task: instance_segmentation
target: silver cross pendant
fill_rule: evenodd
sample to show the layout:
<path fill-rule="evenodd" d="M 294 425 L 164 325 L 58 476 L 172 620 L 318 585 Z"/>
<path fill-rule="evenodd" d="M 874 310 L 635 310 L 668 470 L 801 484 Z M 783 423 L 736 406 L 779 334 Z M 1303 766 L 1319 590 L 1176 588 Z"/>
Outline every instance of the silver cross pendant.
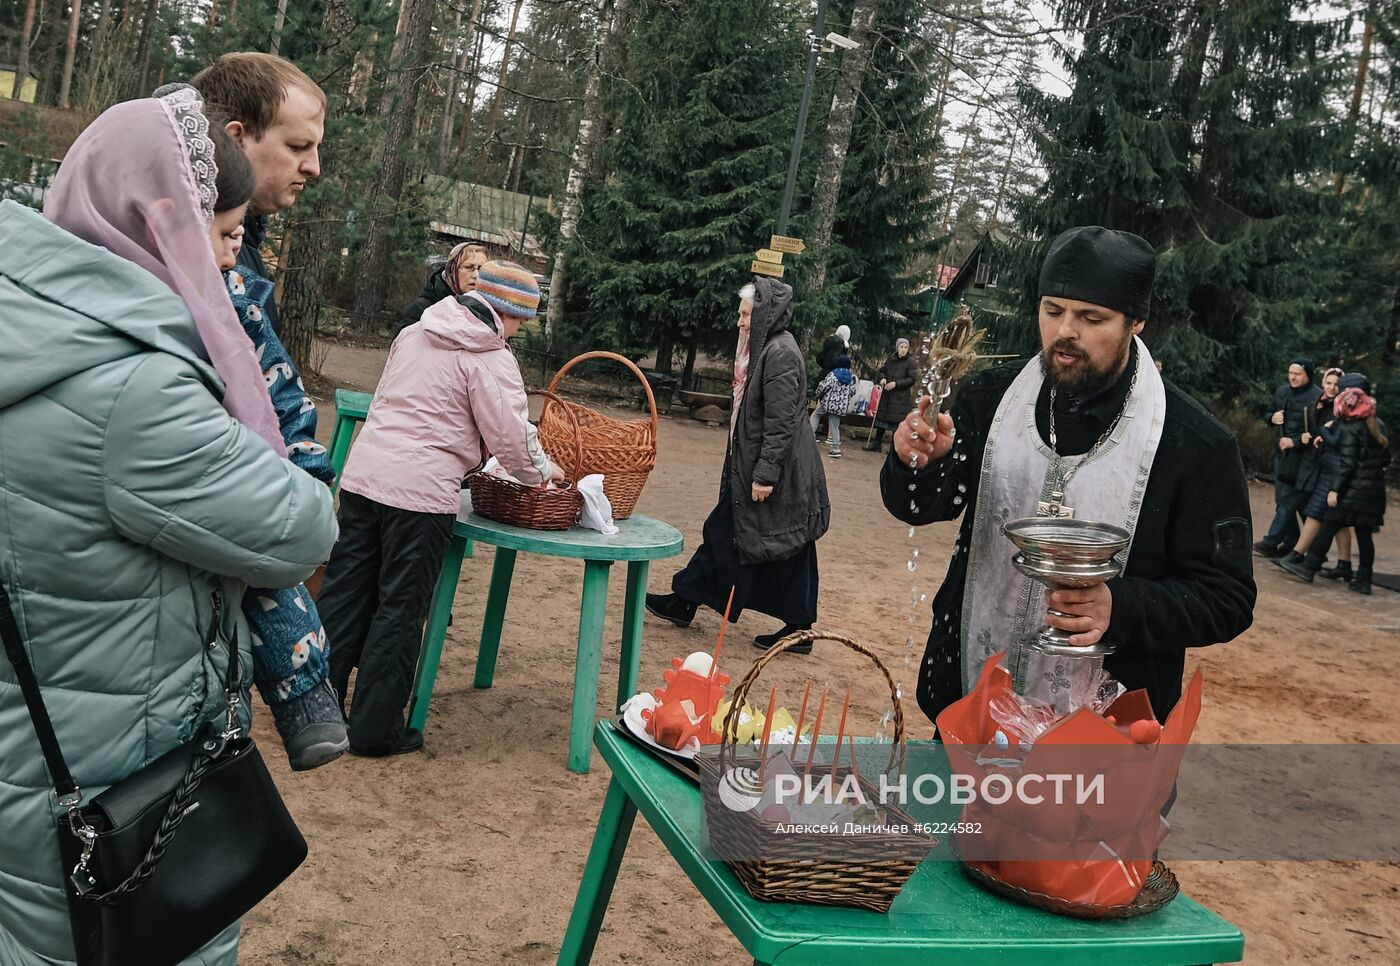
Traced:
<path fill-rule="evenodd" d="M 1057 519 L 1068 519 L 1074 517 L 1074 509 L 1064 505 L 1064 493 L 1060 488 L 1052 489 L 1050 501 L 1041 500 L 1037 502 L 1036 516 Z"/>

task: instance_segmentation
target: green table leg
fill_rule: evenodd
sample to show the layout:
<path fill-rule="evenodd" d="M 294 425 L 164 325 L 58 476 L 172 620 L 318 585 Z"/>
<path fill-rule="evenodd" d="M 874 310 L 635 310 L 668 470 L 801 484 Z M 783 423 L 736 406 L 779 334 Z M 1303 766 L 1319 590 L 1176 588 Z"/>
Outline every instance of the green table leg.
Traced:
<path fill-rule="evenodd" d="M 329 449 L 329 454 L 331 462 L 336 474 L 336 479 L 332 486 L 333 494 L 338 488 L 339 480 L 345 464 L 354 432 L 354 424 L 355 420 L 351 417 L 338 414 L 333 431 Z"/>
<path fill-rule="evenodd" d="M 409 716 L 409 728 L 421 730 L 425 723 L 458 583 L 467 540 L 455 536 L 451 539 L 431 603 Z"/>
<path fill-rule="evenodd" d="M 476 688 L 490 688 L 492 684 L 503 622 L 506 611 L 516 554 L 514 549 L 496 548 L 473 685 Z"/>
<path fill-rule="evenodd" d="M 618 708 L 636 693 L 643 636 L 646 591 L 649 566 L 648 561 L 632 561 L 628 565 L 621 648 L 619 663 L 619 683 L 617 697 Z"/>
<path fill-rule="evenodd" d="M 576 773 L 585 774 L 589 771 L 591 738 L 594 727 L 603 629 L 610 561 L 586 560 L 582 594 L 569 747 L 568 769 Z"/>
<path fill-rule="evenodd" d="M 635 817 L 637 808 L 614 778 L 609 784 L 595 834 L 557 961 L 558 966 L 586 966 L 590 961 Z"/>

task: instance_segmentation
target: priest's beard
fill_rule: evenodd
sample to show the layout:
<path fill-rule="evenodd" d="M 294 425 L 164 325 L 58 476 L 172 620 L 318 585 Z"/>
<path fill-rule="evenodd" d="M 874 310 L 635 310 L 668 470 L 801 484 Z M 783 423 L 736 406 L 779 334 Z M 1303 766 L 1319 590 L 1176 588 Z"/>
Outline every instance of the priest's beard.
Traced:
<path fill-rule="evenodd" d="M 1111 386 L 1122 373 L 1128 360 L 1132 336 L 1131 328 L 1125 328 L 1123 338 L 1116 351 L 1106 363 L 1096 365 L 1094 361 L 1078 344 L 1071 340 L 1059 340 L 1043 350 L 1041 357 L 1043 370 L 1050 376 L 1055 387 L 1064 395 L 1078 399 L 1086 399 L 1097 395 Z M 1056 352 L 1075 355 L 1077 361 L 1067 366 L 1060 365 L 1053 360 Z"/>

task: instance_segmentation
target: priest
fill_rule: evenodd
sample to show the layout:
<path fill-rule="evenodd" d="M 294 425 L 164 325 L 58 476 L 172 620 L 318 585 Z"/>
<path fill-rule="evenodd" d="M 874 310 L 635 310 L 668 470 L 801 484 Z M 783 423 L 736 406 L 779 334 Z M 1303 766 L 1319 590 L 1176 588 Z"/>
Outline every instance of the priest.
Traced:
<path fill-rule="evenodd" d="M 1230 641 L 1250 626 L 1256 593 L 1252 571 L 1250 507 L 1242 464 L 1233 434 L 1188 395 L 1163 380 L 1140 336 L 1148 318 L 1157 255 L 1149 243 L 1134 234 L 1100 227 L 1077 227 L 1064 232 L 1051 244 L 1039 279 L 1038 315 L 1041 352 L 1028 363 L 1001 364 L 965 381 L 951 410 L 928 424 L 915 409 L 894 433 L 894 447 L 881 472 L 882 495 L 888 512 L 911 525 L 963 518 L 951 562 L 933 606 L 933 624 L 920 667 L 916 699 L 930 720 L 971 688 L 989 656 L 1007 650 L 1007 667 L 1023 681 L 1041 659 L 1025 647 L 1042 621 L 1070 633 L 1074 645 L 1113 644 L 1104 667 L 1130 690 L 1146 688 L 1156 715 L 1163 722 L 1180 697 L 1186 648 Z M 1034 516 L 1066 516 L 1119 526 L 1133 534 L 1122 575 L 1089 588 L 1048 592 L 1012 567 L 1013 546 L 1000 532 L 1005 521 Z M 1046 616 L 1047 603 L 1063 616 Z"/>

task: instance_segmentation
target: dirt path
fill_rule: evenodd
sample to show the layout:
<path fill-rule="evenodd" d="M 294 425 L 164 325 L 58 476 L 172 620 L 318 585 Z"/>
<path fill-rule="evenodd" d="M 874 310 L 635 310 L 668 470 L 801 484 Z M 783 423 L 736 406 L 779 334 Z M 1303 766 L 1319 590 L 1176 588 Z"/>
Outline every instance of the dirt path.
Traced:
<path fill-rule="evenodd" d="M 564 770 L 581 568 L 576 563 L 530 556 L 519 559 L 494 688 L 475 692 L 470 681 L 492 551 L 482 548 L 466 563 L 429 720 L 425 753 L 388 761 L 349 758 L 302 776 L 288 772 L 265 712 L 257 727 L 270 765 L 311 844 L 311 857 L 299 873 L 245 920 L 244 963 L 424 964 L 554 963 L 609 776 L 597 756 L 590 776 Z M 1394 667 L 1400 620 L 1400 595 L 1379 589 L 1363 599 L 1325 581 L 1306 587 L 1261 562 L 1255 626 L 1236 642 L 1191 655 L 1206 672 L 1206 696 L 1197 741 L 1400 743 L 1400 703 L 1378 670 Z M 1378 863 L 1194 863 L 1176 865 L 1186 891 L 1244 929 L 1248 964 L 1400 962 L 1400 867 Z M 827 464 L 833 508 L 832 530 L 821 542 L 821 625 L 869 642 L 910 690 L 914 671 L 903 667 L 908 635 L 920 650 L 929 625 L 926 604 L 911 623 L 910 589 L 933 596 L 956 532 L 952 523 L 927 527 L 914 540 L 879 505 L 877 457 L 851 445 L 842 461 Z M 655 964 L 664 961 L 689 964 L 746 962 L 739 945 L 694 891 L 644 821 L 637 822 L 593 962 L 600 964 Z M 691 421 L 664 420 L 658 463 L 638 510 L 673 522 L 685 535 L 687 555 L 652 566 L 651 588 L 663 589 L 698 541 L 701 523 L 716 496 L 724 433 Z M 778 662 L 782 694 L 798 693 L 806 676 L 853 688 L 851 718 L 870 734 L 888 701 L 857 657 L 819 646 L 811 657 Z M 706 613 L 687 631 L 648 618 L 640 681 L 651 688 L 672 656 L 711 646 L 719 617 Z M 372 390 L 383 353 L 335 346 L 327 356 L 326 375 L 335 384 Z M 609 602 L 599 715 L 603 714 L 615 675 L 621 619 L 620 579 L 615 579 Z M 731 633 L 736 661 L 756 653 L 744 643 L 775 622 L 747 614 Z M 1378 535 L 1378 570 L 1400 571 L 1400 537 L 1392 528 Z M 1267 522 L 1272 507 L 1269 491 L 1253 487 L 1255 521 Z M 932 726 L 913 708 L 913 735 L 928 738 Z M 905 569 L 911 545 L 922 550 L 916 574 Z"/>

